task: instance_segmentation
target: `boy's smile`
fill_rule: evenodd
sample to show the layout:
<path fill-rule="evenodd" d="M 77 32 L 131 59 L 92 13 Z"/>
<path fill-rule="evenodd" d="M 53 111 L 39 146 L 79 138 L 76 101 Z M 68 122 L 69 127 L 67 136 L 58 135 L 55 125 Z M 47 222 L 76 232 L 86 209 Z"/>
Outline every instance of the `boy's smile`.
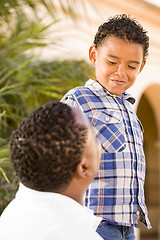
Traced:
<path fill-rule="evenodd" d="M 91 46 L 89 50 L 89 57 L 91 62 L 95 65 L 96 71 L 96 75 L 97 81 L 111 93 L 121 97 L 124 92 L 133 85 L 138 75 L 142 70 L 145 64 L 145 60 L 143 58 L 143 49 L 142 45 L 130 42 L 127 40 L 120 39 L 115 37 L 110 37 L 103 41 L 103 45 L 97 48 Z"/>

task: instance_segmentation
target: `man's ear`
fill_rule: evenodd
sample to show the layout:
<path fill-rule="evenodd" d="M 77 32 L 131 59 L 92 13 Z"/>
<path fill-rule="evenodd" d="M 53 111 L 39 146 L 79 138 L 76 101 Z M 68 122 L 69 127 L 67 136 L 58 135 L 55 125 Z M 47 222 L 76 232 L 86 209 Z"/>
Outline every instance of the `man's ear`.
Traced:
<path fill-rule="evenodd" d="M 92 44 L 89 49 L 89 59 L 93 65 L 95 65 L 96 59 L 96 49 Z"/>
<path fill-rule="evenodd" d="M 85 178 L 91 175 L 91 171 L 86 161 L 85 157 L 84 157 L 81 162 L 77 165 L 76 170 L 77 175 L 82 178 Z"/>
<path fill-rule="evenodd" d="M 142 71 L 146 63 L 146 60 L 144 60 L 141 65 L 139 73 Z"/>

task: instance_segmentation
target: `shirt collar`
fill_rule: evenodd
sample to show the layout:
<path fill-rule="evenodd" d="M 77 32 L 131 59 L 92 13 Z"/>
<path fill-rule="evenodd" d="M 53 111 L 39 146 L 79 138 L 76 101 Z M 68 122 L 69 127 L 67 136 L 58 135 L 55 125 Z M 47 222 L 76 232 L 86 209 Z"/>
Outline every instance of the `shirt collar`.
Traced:
<path fill-rule="evenodd" d="M 107 95 L 115 98 L 116 96 L 116 98 L 119 97 L 115 95 L 110 93 L 110 92 L 103 87 L 102 86 L 98 81 L 95 81 L 91 79 L 90 79 L 86 82 L 85 87 L 87 87 L 98 96 L 103 97 L 105 97 Z M 135 98 L 130 94 L 126 92 L 125 91 L 122 95 L 122 98 L 128 101 L 132 104 L 136 103 L 135 102 Z"/>

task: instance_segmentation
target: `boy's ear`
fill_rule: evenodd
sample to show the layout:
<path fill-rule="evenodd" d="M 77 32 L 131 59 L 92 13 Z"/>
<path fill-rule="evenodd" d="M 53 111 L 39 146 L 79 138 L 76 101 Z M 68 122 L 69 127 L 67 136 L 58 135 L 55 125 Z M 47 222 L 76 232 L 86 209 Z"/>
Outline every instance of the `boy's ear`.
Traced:
<path fill-rule="evenodd" d="M 89 49 L 89 58 L 92 64 L 95 65 L 96 59 L 96 49 L 92 44 Z"/>
<path fill-rule="evenodd" d="M 146 63 L 146 60 L 144 60 L 141 65 L 139 73 L 142 71 Z"/>

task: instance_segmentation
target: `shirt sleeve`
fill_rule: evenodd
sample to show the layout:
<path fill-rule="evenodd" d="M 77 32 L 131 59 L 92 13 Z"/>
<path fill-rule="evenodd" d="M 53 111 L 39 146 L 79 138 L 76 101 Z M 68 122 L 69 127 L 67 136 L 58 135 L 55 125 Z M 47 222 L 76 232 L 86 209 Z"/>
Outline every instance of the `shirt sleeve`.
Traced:
<path fill-rule="evenodd" d="M 70 90 L 69 92 L 65 94 L 63 98 L 62 97 L 61 102 L 68 104 L 68 105 L 76 107 L 81 108 L 77 101 L 77 100 L 73 93 L 72 94 Z"/>

